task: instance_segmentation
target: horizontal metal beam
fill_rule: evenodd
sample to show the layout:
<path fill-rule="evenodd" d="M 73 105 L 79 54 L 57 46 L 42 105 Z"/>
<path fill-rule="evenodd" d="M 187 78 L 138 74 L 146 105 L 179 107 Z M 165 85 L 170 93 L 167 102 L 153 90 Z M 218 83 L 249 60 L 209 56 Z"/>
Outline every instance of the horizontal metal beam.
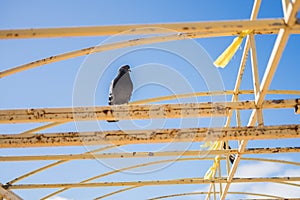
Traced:
<path fill-rule="evenodd" d="M 16 134 L 12 134 L 0 135 L 0 148 L 38 147 L 69 146 L 93 145 L 108 144 L 113 144 L 117 145 L 126 144 L 143 144 L 158 143 L 181 142 L 196 142 L 205 141 L 228 140 L 238 140 L 242 138 L 248 140 L 252 140 L 288 138 L 300 138 L 300 125 L 281 125 L 279 126 L 251 127 L 202 128 L 172 129 L 148 130 L 131 130 L 123 131 L 119 130 L 115 131 L 89 132 L 75 132 L 59 133 L 37 134 L 20 135 Z"/>
<path fill-rule="evenodd" d="M 212 150 L 190 151 L 177 151 L 155 152 L 141 152 L 119 153 L 104 153 L 100 154 L 94 153 L 86 154 L 73 154 L 51 155 L 37 155 L 25 156 L 27 155 L 19 156 L 0 156 L 0 162 L 6 162 L 27 161 L 31 161 L 52 160 L 61 160 L 68 161 L 73 160 L 96 159 L 101 159 L 124 158 L 128 158 L 133 159 L 131 158 L 160 157 L 165 157 L 190 156 L 195 157 L 193 156 L 198 156 L 202 157 L 203 156 L 217 155 L 236 154 L 238 149 L 229 149 L 227 150 Z M 286 147 L 282 148 L 276 147 L 278 148 L 250 148 L 245 150 L 242 154 L 263 154 L 284 153 L 291 153 L 300 152 L 300 147 Z"/>
<path fill-rule="evenodd" d="M 229 110 L 242 109 L 255 109 L 256 107 L 254 101 L 243 101 L 239 102 L 220 102 L 212 103 L 214 102 L 196 103 L 177 104 L 145 105 L 117 105 L 113 106 L 91 107 L 58 108 L 25 109 L 7 110 L 0 110 L 0 124 L 11 123 L 21 123 L 44 122 L 63 122 L 76 120 L 77 121 L 108 120 L 125 120 L 146 119 L 169 118 L 186 118 L 203 117 L 224 116 L 228 114 Z M 279 100 L 267 100 L 262 103 L 261 108 L 294 108 L 300 105 L 300 99 L 295 99 L 285 100 L 281 99 Z"/>
<path fill-rule="evenodd" d="M 13 39 L 36 38 L 70 37 L 95 36 L 106 36 L 118 34 L 122 32 L 126 34 L 147 34 L 170 33 L 178 32 L 185 33 L 191 33 L 200 32 L 208 36 L 214 33 L 219 33 L 213 36 L 233 35 L 238 34 L 244 30 L 254 30 L 254 34 L 273 34 L 278 32 L 280 28 L 285 28 L 286 25 L 283 19 L 260 19 L 258 20 L 251 20 L 220 21 L 202 22 L 191 22 L 177 23 L 155 24 L 120 25 L 104 26 L 71 27 L 55 28 L 38 28 L 24 29 L 2 30 L 0 32 L 0 39 Z"/>
<path fill-rule="evenodd" d="M 217 178 L 211 180 L 200 178 L 188 178 L 184 179 L 166 180 L 143 181 L 116 182 L 104 182 L 82 183 L 68 183 L 46 184 L 23 184 L 13 185 L 9 186 L 9 189 L 31 189 L 52 188 L 75 188 L 98 187 L 108 187 L 115 186 L 113 187 L 122 186 L 145 186 L 164 185 L 168 185 L 191 184 L 198 184 L 221 183 L 227 183 L 227 177 Z M 286 181 L 291 182 L 300 181 L 300 177 L 269 177 L 265 178 L 233 178 L 232 183 L 243 183 L 264 182 L 282 182 Z"/>

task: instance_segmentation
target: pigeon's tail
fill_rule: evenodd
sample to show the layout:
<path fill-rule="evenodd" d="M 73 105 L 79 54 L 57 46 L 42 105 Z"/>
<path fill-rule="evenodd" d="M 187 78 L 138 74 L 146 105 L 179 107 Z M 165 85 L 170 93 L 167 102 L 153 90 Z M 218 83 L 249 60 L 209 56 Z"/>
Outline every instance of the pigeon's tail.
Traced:
<path fill-rule="evenodd" d="M 113 98 L 112 93 L 109 94 L 108 103 L 109 105 L 113 105 L 112 100 L 113 102 Z"/>
<path fill-rule="evenodd" d="M 112 101 L 113 99 L 113 97 L 111 93 L 109 95 L 109 99 L 107 100 L 109 100 L 108 104 L 111 105 L 113 105 Z M 118 122 L 120 120 L 108 120 L 106 121 L 110 123 L 114 122 Z"/>
<path fill-rule="evenodd" d="M 234 163 L 235 159 L 235 155 L 234 154 L 230 154 L 229 159 L 232 165 Z M 223 149 L 226 149 L 226 142 L 224 142 Z M 228 146 L 229 149 L 232 149 L 230 148 L 232 147 Z"/>
<path fill-rule="evenodd" d="M 107 122 L 111 123 L 112 122 L 118 122 L 120 120 L 107 120 Z"/>

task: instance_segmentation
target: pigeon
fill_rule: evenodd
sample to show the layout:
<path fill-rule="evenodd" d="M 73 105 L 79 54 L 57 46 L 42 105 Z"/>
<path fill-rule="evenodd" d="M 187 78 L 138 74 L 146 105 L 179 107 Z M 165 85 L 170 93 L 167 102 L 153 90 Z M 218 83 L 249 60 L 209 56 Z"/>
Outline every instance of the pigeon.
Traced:
<path fill-rule="evenodd" d="M 120 66 L 117 77 L 111 82 L 109 94 L 108 103 L 110 105 L 114 105 L 127 104 L 129 101 L 131 97 L 133 89 L 133 84 L 131 80 L 129 72 L 131 72 L 130 67 L 129 65 L 125 65 L 121 67 Z M 118 120 L 106 120 L 109 122 L 118 122 Z"/>
<path fill-rule="evenodd" d="M 234 154 L 230 154 L 229 159 L 231 163 L 232 164 L 233 164 L 235 159 L 235 155 Z M 224 142 L 223 149 L 226 149 L 226 142 Z M 231 148 L 228 144 L 228 149 L 232 149 Z"/>

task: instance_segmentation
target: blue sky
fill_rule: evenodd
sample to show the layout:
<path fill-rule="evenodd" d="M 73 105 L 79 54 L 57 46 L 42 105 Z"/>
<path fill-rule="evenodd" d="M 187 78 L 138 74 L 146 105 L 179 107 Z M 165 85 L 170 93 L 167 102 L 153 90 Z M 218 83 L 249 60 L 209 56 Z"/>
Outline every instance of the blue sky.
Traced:
<path fill-rule="evenodd" d="M 95 54 L 54 63 L 6 77 L 0 80 L 0 90 L 2 94 L 0 100 L 0 109 L 55 107 L 71 107 L 77 100 L 77 86 L 92 83 L 90 78 L 82 77 L 82 72 L 92 69 L 98 73 L 105 70 L 100 78 L 91 73 L 87 75 L 95 78 L 96 84 L 91 85 L 95 88 L 92 105 L 106 105 L 110 81 L 115 77 L 118 67 L 125 63 L 131 65 L 135 89 L 132 100 L 182 93 L 193 90 L 197 92 L 206 91 L 212 88 L 221 88 L 233 90 L 242 52 L 242 46 L 225 69 L 215 69 L 212 63 L 232 41 L 233 37 L 217 37 L 159 44 Z M 253 0 L 239 1 L 235 0 L 225 1 L 218 0 L 182 1 L 177 0 L 161 1 L 157 0 L 147 1 L 81 1 L 58 1 L 4 1 L 0 2 L 0 29 L 111 25 L 226 20 L 249 19 L 251 12 Z M 0 71 L 53 55 L 110 42 L 115 40 L 138 37 L 121 35 L 112 37 L 91 37 L 39 39 L 0 40 Z M 109 171 L 112 167 L 119 168 L 143 162 L 158 160 L 150 159 L 93 161 L 74 161 L 56 167 L 23 180 L 18 183 L 40 183 L 77 182 L 89 177 Z M 128 173 L 121 173 L 105 177 L 96 181 L 119 181 L 163 179 L 172 179 L 188 177 L 202 177 L 212 162 L 208 161 L 187 161 L 138 169 Z M 48 132 L 69 131 L 97 129 L 106 130 L 122 128 L 152 128 L 210 126 L 217 126 L 209 119 L 198 120 L 169 120 L 137 121 L 131 124 L 127 120 L 117 125 L 104 122 L 90 123 L 66 124 L 43 131 Z M 298 82 L 299 70 L 299 55 L 300 36 L 291 35 L 271 85 L 269 89 L 281 89 L 300 90 Z M 142 187 L 106 199 L 121 199 L 128 198 L 142 199 L 180 192 L 207 191 L 207 187 L 199 185 L 176 186 Z M 52 162 L 36 162 L 0 163 L 0 182 L 4 183 L 32 170 Z M 0 155 L 26 155 L 76 153 L 84 152 L 91 147 L 66 147 L 64 148 L 0 149 Z M 276 36 L 272 35 L 260 35 L 255 37 L 257 45 L 260 81 L 264 73 Z M 300 117 L 291 109 L 264 111 L 264 120 L 266 125 L 299 124 Z M 146 145 L 129 145 L 110 152 L 135 151 L 149 151 L 199 149 L 199 142 L 194 144 Z M 62 198 L 69 199 L 92 199 L 120 188 L 93 188 L 91 189 L 72 189 L 58 195 Z M 278 18 L 283 16 L 280 0 L 263 1 L 257 18 Z M 299 168 L 289 166 L 267 165 L 270 171 L 258 173 L 262 176 L 278 176 L 287 174 L 300 175 Z M 248 146 L 254 147 L 296 146 L 299 144 L 299 140 L 250 141 Z M 1 134 L 7 133 L 14 134 L 36 127 L 41 124 L 24 124 L 4 125 L 0 125 Z M 54 189 L 20 190 L 15 192 L 26 199 L 38 199 L 54 191 Z M 252 82 L 250 61 L 248 60 L 240 89 L 252 89 Z M 241 176 L 247 174 L 249 161 L 241 161 L 241 168 L 238 172 Z M 300 156 L 293 154 L 279 155 L 279 158 L 298 161 Z M 242 111 L 242 126 L 247 124 L 250 111 Z M 297 98 L 296 96 L 268 95 L 266 98 Z M 251 163 L 250 167 L 254 169 L 262 166 L 262 163 Z M 253 95 L 240 96 L 242 100 L 253 99 Z M 255 191 L 260 190 L 251 184 L 248 189 Z M 178 55 L 174 53 L 177 48 L 185 52 Z M 217 124 L 222 126 L 224 119 L 218 118 Z M 197 101 L 209 101 L 211 98 L 198 98 Z M 188 56 L 195 60 L 195 67 L 189 61 Z M 173 75 L 165 78 L 164 70 Z M 289 194 L 300 195 L 292 189 Z M 192 98 L 178 102 L 195 101 Z M 213 81 L 219 84 L 213 85 L 208 82 Z M 209 70 L 209 77 L 203 72 Z M 270 158 L 277 155 L 266 155 Z M 234 189 L 245 190 L 244 187 Z M 231 143 L 235 148 L 237 143 Z M 222 96 L 228 100 L 232 98 Z M 232 126 L 236 125 L 233 119 Z M 144 81 L 149 85 L 143 85 Z"/>

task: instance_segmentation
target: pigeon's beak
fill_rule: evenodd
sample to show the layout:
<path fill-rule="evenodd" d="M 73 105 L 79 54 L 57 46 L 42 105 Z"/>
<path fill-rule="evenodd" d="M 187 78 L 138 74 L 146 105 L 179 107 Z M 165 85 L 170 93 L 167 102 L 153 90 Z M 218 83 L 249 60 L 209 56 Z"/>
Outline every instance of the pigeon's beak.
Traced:
<path fill-rule="evenodd" d="M 132 70 L 128 69 L 129 72 L 132 72 L 130 71 Z"/>

